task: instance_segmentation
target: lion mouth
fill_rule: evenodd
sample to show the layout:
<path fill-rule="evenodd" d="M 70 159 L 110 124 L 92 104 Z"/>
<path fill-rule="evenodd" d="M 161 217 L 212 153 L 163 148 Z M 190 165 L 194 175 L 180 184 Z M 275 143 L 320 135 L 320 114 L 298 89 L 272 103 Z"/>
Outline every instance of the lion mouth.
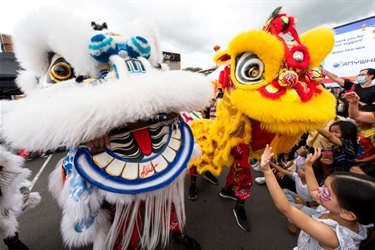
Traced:
<path fill-rule="evenodd" d="M 156 119 L 129 124 L 124 128 L 113 130 L 110 134 L 110 147 L 103 152 L 92 156 L 86 148 L 80 148 L 77 153 L 76 160 L 77 171 L 83 176 L 92 184 L 111 192 L 134 194 L 146 191 L 152 191 L 170 183 L 185 169 L 188 160 L 191 153 L 194 141 L 190 130 L 187 126 L 176 113 L 158 115 Z"/>
<path fill-rule="evenodd" d="M 172 135 L 171 139 L 169 133 L 172 128 L 172 132 L 177 127 L 178 121 L 178 115 L 174 112 L 169 114 L 159 114 L 154 118 L 147 121 L 140 121 L 135 123 L 129 124 L 124 128 L 112 130 L 109 135 L 110 137 L 110 154 L 117 158 L 120 158 L 130 162 L 140 162 L 151 158 L 165 149 L 170 142 L 174 146 L 178 145 L 178 143 L 174 141 L 179 139 L 177 135 L 176 140 Z"/>

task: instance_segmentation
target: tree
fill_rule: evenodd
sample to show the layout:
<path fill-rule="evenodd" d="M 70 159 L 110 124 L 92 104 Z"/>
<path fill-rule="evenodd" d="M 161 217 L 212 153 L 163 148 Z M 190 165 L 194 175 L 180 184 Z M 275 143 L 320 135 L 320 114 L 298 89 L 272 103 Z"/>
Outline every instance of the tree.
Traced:
<path fill-rule="evenodd" d="M 202 70 L 202 68 L 198 67 L 188 67 L 182 70 L 186 71 L 197 72 Z"/>

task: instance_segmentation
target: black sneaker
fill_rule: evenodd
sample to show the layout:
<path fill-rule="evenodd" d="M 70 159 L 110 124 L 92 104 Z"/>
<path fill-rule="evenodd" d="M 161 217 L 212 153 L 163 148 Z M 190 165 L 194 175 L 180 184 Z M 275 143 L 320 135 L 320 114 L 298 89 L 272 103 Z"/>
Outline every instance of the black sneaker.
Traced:
<path fill-rule="evenodd" d="M 219 183 L 218 179 L 210 172 L 208 171 L 207 170 L 204 174 L 204 179 L 210 182 L 215 185 L 218 185 Z"/>
<path fill-rule="evenodd" d="M 195 187 L 190 186 L 189 190 L 188 197 L 190 200 L 196 200 L 197 198 L 197 188 Z"/>
<path fill-rule="evenodd" d="M 4 243 L 8 246 L 8 250 L 29 250 L 29 249 L 23 242 L 19 240 L 18 235 L 18 233 L 15 233 L 17 234 L 13 237 L 4 239 Z"/>
<path fill-rule="evenodd" d="M 201 246 L 200 245 L 197 241 L 186 234 L 179 233 L 175 233 L 175 231 L 172 235 L 173 240 L 179 244 L 184 245 L 186 249 L 191 250 L 201 250 Z"/>
<path fill-rule="evenodd" d="M 234 215 L 238 225 L 239 225 L 240 228 L 246 231 L 250 231 L 251 229 L 250 225 L 247 220 L 247 217 L 244 209 L 239 209 L 236 205 L 235 208 L 233 210 Z"/>
<path fill-rule="evenodd" d="M 237 197 L 235 195 L 233 190 L 228 191 L 224 188 L 222 188 L 219 194 L 221 197 L 230 199 L 235 200 L 237 200 Z"/>

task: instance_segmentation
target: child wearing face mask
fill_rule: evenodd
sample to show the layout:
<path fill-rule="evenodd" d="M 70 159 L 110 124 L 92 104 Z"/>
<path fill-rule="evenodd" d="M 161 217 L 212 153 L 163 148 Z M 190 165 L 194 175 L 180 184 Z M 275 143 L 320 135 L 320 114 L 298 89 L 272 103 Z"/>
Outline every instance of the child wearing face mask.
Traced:
<path fill-rule="evenodd" d="M 311 196 L 316 197 L 316 201 L 320 204 L 315 215 L 309 216 L 290 204 L 277 182 L 273 173 L 270 167 L 270 161 L 273 156 L 272 149 L 268 144 L 262 156 L 260 166 L 266 178 L 267 187 L 276 206 L 281 212 L 298 226 L 301 230 L 298 240 L 298 245 L 295 249 L 334 249 L 338 250 L 351 249 L 359 249 L 361 242 L 367 238 L 371 240 L 365 242 L 370 246 L 374 245 L 373 235 L 367 236 L 367 231 L 366 227 L 371 227 L 375 221 L 375 182 L 375 178 L 365 175 L 346 172 L 335 172 L 326 179 L 323 185 L 320 188 L 313 172 L 313 164 L 321 155 L 321 148 L 316 148 L 313 154 L 309 154 L 305 162 L 306 181 Z"/>
<path fill-rule="evenodd" d="M 338 97 L 337 100 L 337 109 L 336 113 L 338 117 L 339 116 L 346 118 L 350 115 L 348 115 L 348 110 L 349 104 L 347 100 L 342 97 Z"/>

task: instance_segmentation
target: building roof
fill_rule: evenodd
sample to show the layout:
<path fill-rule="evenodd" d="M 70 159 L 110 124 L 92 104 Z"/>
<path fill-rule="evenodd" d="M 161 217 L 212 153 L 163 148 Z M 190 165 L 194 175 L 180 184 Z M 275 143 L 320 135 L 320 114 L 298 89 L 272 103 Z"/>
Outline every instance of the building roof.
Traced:
<path fill-rule="evenodd" d="M 6 95 L 13 95 L 22 94 L 21 90 L 18 88 L 15 82 L 15 77 L 16 79 L 17 71 L 21 68 L 16 60 L 14 53 L 0 53 L 0 94 L 1 96 Z"/>

